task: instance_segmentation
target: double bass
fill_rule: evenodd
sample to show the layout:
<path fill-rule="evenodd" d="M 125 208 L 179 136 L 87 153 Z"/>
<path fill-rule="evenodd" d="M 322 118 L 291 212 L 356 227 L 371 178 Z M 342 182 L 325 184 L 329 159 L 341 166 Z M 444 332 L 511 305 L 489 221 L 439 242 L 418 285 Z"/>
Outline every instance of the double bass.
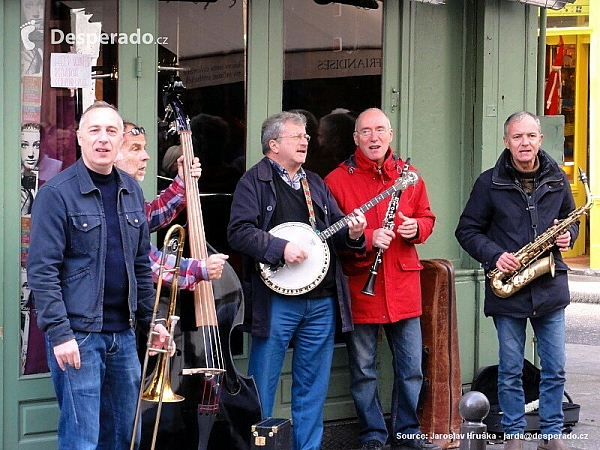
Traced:
<path fill-rule="evenodd" d="M 232 337 L 240 332 L 235 328 L 243 322 L 243 294 L 239 279 L 230 264 L 226 263 L 222 275 L 219 280 L 199 282 L 193 293 L 193 298 L 178 302 L 181 327 L 175 337 L 177 352 L 171 363 L 171 381 L 173 391 L 186 397 L 181 403 L 164 403 L 161 414 L 157 448 L 202 450 L 223 448 L 245 450 L 250 448 L 251 425 L 261 420 L 261 409 L 257 389 L 253 378 L 241 375 L 235 367 L 231 349 Z M 189 120 L 183 111 L 181 96 L 184 91 L 182 83 L 177 79 L 165 88 L 166 120 L 173 121 L 182 146 L 184 158 L 184 176 L 186 183 L 188 249 L 191 257 L 201 259 L 217 252 L 206 242 L 197 181 L 191 178 L 190 170 L 194 155 Z M 155 406 L 149 405 L 143 415 L 143 424 L 154 420 Z M 146 448 L 149 437 L 143 425 L 141 449 Z M 181 296 L 191 296 L 189 291 Z"/>

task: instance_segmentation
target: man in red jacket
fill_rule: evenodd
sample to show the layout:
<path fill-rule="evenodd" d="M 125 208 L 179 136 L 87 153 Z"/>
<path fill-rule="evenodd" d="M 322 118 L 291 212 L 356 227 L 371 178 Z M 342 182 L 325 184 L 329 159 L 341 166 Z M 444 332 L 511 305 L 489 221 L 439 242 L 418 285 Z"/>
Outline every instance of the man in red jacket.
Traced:
<path fill-rule="evenodd" d="M 420 279 L 421 264 L 415 246 L 425 241 L 433 231 L 435 216 L 431 210 L 424 182 L 420 178 L 416 185 L 410 186 L 402 193 L 390 230 L 382 225 L 388 213 L 389 201 L 383 201 L 365 213 L 367 224 L 365 231 L 367 251 L 364 255 L 348 254 L 341 258 L 345 273 L 349 276 L 354 330 L 348 334 L 347 346 L 351 379 L 351 388 L 360 426 L 359 438 L 363 449 L 382 449 L 389 437 L 378 394 L 376 359 L 379 327 L 383 326 L 392 353 L 395 377 L 392 398 L 392 427 L 391 448 L 396 449 L 440 449 L 422 435 L 417 414 L 417 404 L 422 384 L 422 343 L 420 321 L 422 310 Z M 373 108 L 362 112 L 357 119 L 354 134 L 357 149 L 349 159 L 342 163 L 324 179 L 343 212 L 347 214 L 389 188 L 400 177 L 404 162 L 393 154 L 390 144 L 393 134 L 389 119 L 381 110 Z M 379 248 L 384 249 L 372 296 L 361 293 Z"/>

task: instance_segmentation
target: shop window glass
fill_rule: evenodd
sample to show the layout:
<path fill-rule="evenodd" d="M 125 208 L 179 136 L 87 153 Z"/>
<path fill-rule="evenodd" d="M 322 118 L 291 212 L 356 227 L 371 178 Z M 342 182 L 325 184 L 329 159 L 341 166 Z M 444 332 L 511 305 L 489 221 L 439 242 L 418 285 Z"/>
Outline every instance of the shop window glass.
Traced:
<path fill-rule="evenodd" d="M 26 267 L 29 237 L 31 207 L 39 187 L 57 173 L 73 164 L 79 156 L 76 140 L 77 121 L 83 109 L 97 98 L 116 104 L 116 84 L 112 76 L 114 69 L 117 65 L 117 44 L 95 45 L 90 41 L 100 42 L 100 33 L 117 33 L 117 0 L 75 1 L 35 0 L 21 0 L 21 151 L 21 373 L 25 375 L 48 372 L 43 333 L 37 328 L 36 315 L 27 285 Z M 79 87 L 73 75 L 73 63 L 52 64 L 53 54 L 71 54 L 65 58 L 78 58 L 90 64 L 93 76 L 91 87 Z M 62 83 L 56 79 L 61 78 L 70 87 L 55 87 Z M 52 71 L 56 78 L 51 77 Z"/>
<path fill-rule="evenodd" d="M 549 16 L 547 19 L 547 28 L 559 28 L 582 27 L 589 27 L 589 15 L 579 15 L 577 16 Z"/>
<path fill-rule="evenodd" d="M 232 195 L 239 179 L 245 170 L 246 150 L 246 50 L 247 1 L 190 2 L 159 1 L 159 34 L 163 39 L 158 48 L 159 66 L 158 76 L 159 86 L 158 100 L 159 134 L 157 138 L 159 177 L 157 183 L 158 192 L 166 188 L 177 174 L 177 158 L 181 153 L 180 141 L 172 119 L 162 120 L 165 116 L 164 88 L 180 82 L 184 85 L 180 97 L 185 114 L 189 119 L 194 154 L 200 159 L 202 170 L 199 186 L 204 228 L 209 254 L 215 251 L 229 254 L 229 264 L 241 277 L 241 256 L 232 251 L 228 244 L 226 234 Z M 241 301 L 241 285 L 235 273 L 224 273 L 224 277 L 214 283 L 218 317 L 225 313 L 225 304 L 232 300 Z M 181 320 L 178 324 L 183 332 L 195 329 L 192 292 L 181 290 L 182 301 L 178 302 Z M 233 355 L 243 352 L 243 340 L 240 333 L 231 340 Z M 185 225 L 187 221 L 185 210 L 173 221 Z M 185 245 L 184 256 L 189 256 L 189 245 Z M 159 243 L 163 239 L 164 231 L 158 233 Z M 229 336 L 221 336 L 225 341 Z"/>
<path fill-rule="evenodd" d="M 348 158 L 356 149 L 353 137 L 355 117 L 368 107 L 381 107 L 381 87 L 383 31 L 383 5 L 381 1 L 373 2 L 378 7 L 371 9 L 338 3 L 328 3 L 312 0 L 284 0 L 284 65 L 283 110 L 298 110 L 307 116 L 307 133 L 311 135 L 306 162 L 303 167 L 324 177 L 342 161 Z M 339 332 L 335 342 L 343 342 Z"/>
<path fill-rule="evenodd" d="M 381 105 L 382 35 L 383 2 L 371 2 L 376 8 L 357 7 L 347 4 L 307 0 L 284 0 L 284 65 L 283 110 L 301 110 L 307 117 L 307 132 L 312 138 L 309 143 L 309 152 L 304 167 L 324 176 L 355 150 L 352 133 L 356 115 L 368 107 L 377 107 Z"/>
<path fill-rule="evenodd" d="M 546 94 L 545 115 L 563 115 L 565 120 L 564 131 L 564 143 L 563 168 L 570 181 L 574 183 L 574 162 L 575 130 L 576 70 L 575 66 L 577 54 L 575 45 L 561 43 L 561 44 L 547 47 L 547 52 L 546 56 L 548 63 L 547 67 L 545 96 Z"/>

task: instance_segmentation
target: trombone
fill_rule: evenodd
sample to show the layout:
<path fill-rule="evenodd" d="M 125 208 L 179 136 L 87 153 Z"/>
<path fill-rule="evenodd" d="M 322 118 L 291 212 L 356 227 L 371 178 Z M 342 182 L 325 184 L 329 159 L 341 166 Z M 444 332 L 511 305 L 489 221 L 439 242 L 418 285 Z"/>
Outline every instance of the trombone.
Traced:
<path fill-rule="evenodd" d="M 185 229 L 179 225 L 174 225 L 168 230 L 164 239 L 164 243 L 156 290 L 156 294 L 151 323 L 149 328 L 145 354 L 141 376 L 140 392 L 138 398 L 130 448 L 130 450 L 134 450 L 140 421 L 142 400 L 158 403 L 154 427 L 151 449 L 155 448 L 161 411 L 163 402 L 178 402 L 184 400 L 184 397 L 174 393 L 171 387 L 170 372 L 170 354 L 173 344 L 175 327 L 180 318 L 173 313 L 175 313 L 179 268 L 185 240 Z M 157 318 L 159 309 L 162 284 L 168 274 L 171 274 L 171 288 L 169 300 L 169 309 L 166 318 Z M 165 327 L 168 331 L 168 340 L 166 348 L 158 348 L 152 347 L 152 337 L 158 334 L 153 330 L 158 322 L 164 322 Z M 148 367 L 150 352 L 154 352 L 158 354 L 155 368 L 148 382 L 146 384 L 146 374 Z M 172 263 L 174 257 L 175 264 Z"/>

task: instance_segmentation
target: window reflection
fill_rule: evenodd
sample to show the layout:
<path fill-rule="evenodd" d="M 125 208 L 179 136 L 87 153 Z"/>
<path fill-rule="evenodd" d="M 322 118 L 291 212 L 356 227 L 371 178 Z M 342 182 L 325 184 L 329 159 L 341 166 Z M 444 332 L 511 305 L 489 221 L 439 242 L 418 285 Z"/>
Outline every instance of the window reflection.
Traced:
<path fill-rule="evenodd" d="M 335 3 L 324 4 L 303 0 L 284 0 L 284 64 L 283 109 L 303 112 L 307 117 L 307 134 L 320 138 L 309 141 L 309 152 L 304 167 L 324 176 L 354 151 L 351 132 L 347 137 L 349 121 L 353 122 L 357 114 L 368 107 L 381 106 L 382 36 L 383 7 L 380 1 L 377 9 L 358 8 L 354 6 Z M 325 117 L 333 113 L 344 115 L 336 118 Z"/>
<path fill-rule="evenodd" d="M 381 107 L 382 37 L 383 9 L 381 1 L 378 9 L 369 9 L 336 3 L 322 4 L 305 0 L 284 0 L 284 64 L 283 109 L 301 112 L 307 117 L 307 133 L 313 137 L 309 143 L 307 159 L 303 167 L 324 177 L 340 163 L 354 153 L 355 147 L 353 138 L 354 122 L 358 114 L 367 107 Z M 342 335 L 336 335 L 336 342 L 342 342 Z"/>
<path fill-rule="evenodd" d="M 549 16 L 547 19 L 547 28 L 555 28 L 578 27 L 589 27 L 589 15 L 579 15 L 577 16 Z"/>
<path fill-rule="evenodd" d="M 159 35 L 167 38 L 165 44 L 159 46 L 159 66 L 168 68 L 181 67 L 182 71 L 164 70 L 159 71 L 159 88 L 169 84 L 177 72 L 185 88 L 182 99 L 186 114 L 189 118 L 195 155 L 199 157 L 203 170 L 199 183 L 200 193 L 207 194 L 202 197 L 203 209 L 210 209 L 211 215 L 204 218 L 207 240 L 219 251 L 228 252 L 229 248 L 225 233 L 229 215 L 230 196 L 245 168 L 246 102 L 246 53 L 245 40 L 246 18 L 246 2 L 191 3 L 187 2 L 159 2 Z M 173 154 L 166 155 L 169 148 L 180 144 L 177 134 L 170 132 L 171 124 L 162 122 L 159 127 L 158 150 L 160 175 L 170 179 L 174 172 L 168 173 L 169 161 Z M 162 117 L 164 113 L 163 96 L 159 95 L 158 115 Z M 169 180 L 162 180 L 158 186 L 160 191 L 169 184 Z"/>
<path fill-rule="evenodd" d="M 246 143 L 246 49 L 245 38 L 247 22 L 246 1 L 228 2 L 161 2 L 159 4 L 159 35 L 167 39 L 159 45 L 159 88 L 170 85 L 179 76 L 185 88 L 181 98 L 192 134 L 193 151 L 202 164 L 202 175 L 199 181 L 205 235 L 210 254 L 214 251 L 230 254 L 228 262 L 241 277 L 241 256 L 231 252 L 226 235 L 232 193 L 245 169 Z M 158 142 L 159 175 L 158 190 L 166 188 L 176 174 L 174 163 L 181 152 L 179 136 L 173 132 L 173 124 L 160 120 Z M 178 325 L 182 331 L 196 330 L 191 292 L 181 291 L 182 302 L 178 302 L 181 319 Z M 235 296 L 240 280 L 234 275 L 213 282 L 219 317 L 224 297 Z M 241 353 L 243 349 L 241 333 L 231 343 L 234 353 Z M 159 92 L 158 117 L 164 117 L 163 94 Z M 185 225 L 187 218 L 185 210 L 174 221 Z M 189 256 L 189 246 L 185 246 L 184 255 Z M 157 239 L 162 239 L 164 232 Z"/>
<path fill-rule="evenodd" d="M 245 39 L 246 15 L 245 2 L 192 3 L 188 2 L 159 2 L 159 35 L 167 38 L 166 44 L 159 46 L 159 66 L 164 67 L 180 67 L 185 70 L 177 72 L 186 88 L 183 97 L 185 112 L 191 121 L 195 152 L 203 166 L 203 175 L 200 181 L 200 192 L 231 193 L 245 166 L 245 148 L 246 122 L 245 99 L 246 54 Z M 168 134 L 168 124 L 163 124 L 162 134 L 159 138 L 159 158 L 161 162 L 168 148 L 179 143 L 176 135 Z M 159 86 L 167 85 L 174 72 L 162 69 L 159 73 Z M 165 106 L 161 103 L 158 107 L 160 117 Z"/>

